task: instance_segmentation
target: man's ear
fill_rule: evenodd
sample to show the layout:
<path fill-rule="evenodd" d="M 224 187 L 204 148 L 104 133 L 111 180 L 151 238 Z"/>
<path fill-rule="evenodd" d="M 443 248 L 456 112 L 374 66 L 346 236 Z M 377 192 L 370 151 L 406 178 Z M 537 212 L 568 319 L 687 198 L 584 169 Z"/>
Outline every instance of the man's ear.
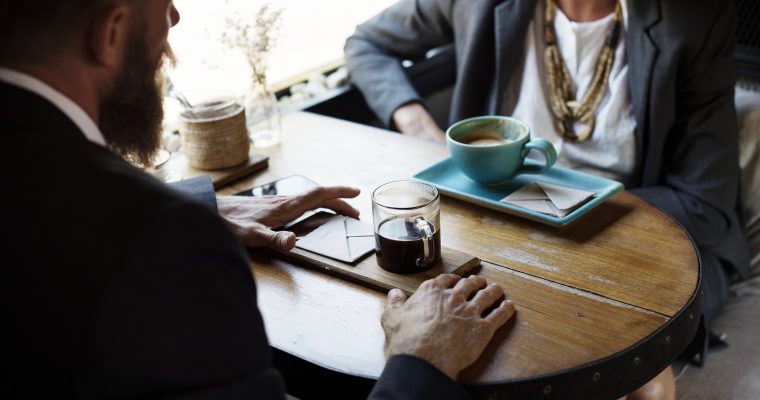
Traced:
<path fill-rule="evenodd" d="M 88 30 L 87 41 L 88 50 L 94 62 L 103 66 L 117 66 L 121 61 L 127 41 L 129 30 L 129 7 L 124 4 L 119 4 L 104 9 L 96 13 L 92 19 Z"/>

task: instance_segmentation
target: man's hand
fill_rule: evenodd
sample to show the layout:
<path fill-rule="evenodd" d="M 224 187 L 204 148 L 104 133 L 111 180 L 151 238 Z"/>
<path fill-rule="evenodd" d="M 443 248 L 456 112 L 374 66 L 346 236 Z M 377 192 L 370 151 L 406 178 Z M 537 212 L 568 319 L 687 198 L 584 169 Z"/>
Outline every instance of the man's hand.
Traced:
<path fill-rule="evenodd" d="M 435 122 L 432 117 L 424 107 L 418 103 L 410 103 L 398 108 L 393 114 L 393 121 L 399 131 L 407 135 L 421 138 L 443 144 L 446 144 L 445 134 Z"/>
<path fill-rule="evenodd" d="M 432 364 L 454 380 L 461 371 L 476 361 L 499 327 L 505 324 L 514 314 L 515 310 L 511 301 L 505 299 L 505 294 L 501 286 L 494 284 L 488 285 L 484 277 L 472 276 L 463 279 L 455 275 L 443 274 L 433 279 L 423 282 L 415 293 L 409 299 L 400 289 L 393 289 L 388 294 L 388 300 L 381 321 L 386 336 L 385 351 L 388 357 L 400 354 L 412 355 L 423 359 Z M 489 309 L 488 315 L 482 315 Z"/>
<path fill-rule="evenodd" d="M 358 218 L 360 212 L 341 199 L 357 197 L 361 190 L 356 188 L 337 186 L 335 187 L 319 187 L 295 196 L 267 196 L 261 197 L 231 196 L 219 197 L 217 201 L 219 213 L 227 222 L 233 231 L 241 238 L 245 245 L 250 247 L 267 246 L 288 252 L 295 246 L 296 236 L 293 232 L 271 230 L 294 220 L 306 212 L 318 208 L 327 208 L 349 217 Z"/>

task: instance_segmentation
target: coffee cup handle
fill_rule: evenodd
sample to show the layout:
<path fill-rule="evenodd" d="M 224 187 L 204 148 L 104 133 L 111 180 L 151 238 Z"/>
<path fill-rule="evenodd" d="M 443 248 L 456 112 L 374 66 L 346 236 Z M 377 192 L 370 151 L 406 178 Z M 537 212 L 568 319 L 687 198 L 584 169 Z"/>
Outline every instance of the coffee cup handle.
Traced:
<path fill-rule="evenodd" d="M 554 165 L 557 159 L 557 154 L 553 145 L 547 140 L 539 138 L 531 139 L 531 140 L 524 145 L 522 150 L 523 164 L 518 173 L 542 173 L 544 172 Z M 545 163 L 542 165 L 538 165 L 533 163 L 529 164 L 527 162 L 527 155 L 532 150 L 537 150 L 543 154 L 545 158 Z"/>
<path fill-rule="evenodd" d="M 422 257 L 418 257 L 416 261 L 417 267 L 425 267 L 431 263 L 435 259 L 436 251 L 434 240 L 434 235 L 432 223 L 421 217 L 416 218 L 414 223 L 423 235 L 423 253 Z"/>

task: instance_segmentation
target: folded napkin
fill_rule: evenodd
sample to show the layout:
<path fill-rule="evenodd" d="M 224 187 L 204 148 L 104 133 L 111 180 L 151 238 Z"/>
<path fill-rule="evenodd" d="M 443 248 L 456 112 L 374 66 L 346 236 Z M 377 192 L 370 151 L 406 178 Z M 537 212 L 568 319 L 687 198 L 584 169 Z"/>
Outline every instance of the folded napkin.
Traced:
<path fill-rule="evenodd" d="M 358 220 L 340 215 L 335 215 L 319 227 L 297 241 L 296 247 L 342 261 L 351 263 L 374 250 L 375 244 L 373 227 Z"/>
<path fill-rule="evenodd" d="M 596 193 L 542 182 L 531 182 L 501 200 L 502 202 L 514 205 L 530 210 L 557 217 L 563 217 L 570 213 L 594 197 Z"/>

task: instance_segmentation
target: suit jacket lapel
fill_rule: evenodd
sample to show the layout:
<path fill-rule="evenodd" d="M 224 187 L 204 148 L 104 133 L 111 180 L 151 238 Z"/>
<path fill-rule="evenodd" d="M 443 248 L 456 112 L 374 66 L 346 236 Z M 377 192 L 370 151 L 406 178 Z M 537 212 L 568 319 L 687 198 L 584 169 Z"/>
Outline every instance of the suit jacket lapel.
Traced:
<path fill-rule="evenodd" d="M 637 164 L 639 169 L 643 170 L 644 157 L 648 144 L 646 139 L 649 128 L 649 112 L 648 107 L 653 75 L 654 67 L 659 51 L 657 44 L 650 34 L 650 29 L 656 25 L 661 20 L 660 9 L 660 0 L 632 0 L 627 2 L 628 6 L 628 28 L 626 34 L 627 57 L 629 68 L 629 87 L 636 123 Z"/>
<path fill-rule="evenodd" d="M 489 103 L 491 114 L 498 114 L 502 107 L 502 98 L 506 87 L 515 70 L 521 67 L 521 63 L 523 59 L 525 39 L 529 24 L 533 16 L 536 0 L 506 0 L 495 8 L 494 14 L 495 22 L 495 39 L 496 49 L 495 84 L 493 85 Z"/>

